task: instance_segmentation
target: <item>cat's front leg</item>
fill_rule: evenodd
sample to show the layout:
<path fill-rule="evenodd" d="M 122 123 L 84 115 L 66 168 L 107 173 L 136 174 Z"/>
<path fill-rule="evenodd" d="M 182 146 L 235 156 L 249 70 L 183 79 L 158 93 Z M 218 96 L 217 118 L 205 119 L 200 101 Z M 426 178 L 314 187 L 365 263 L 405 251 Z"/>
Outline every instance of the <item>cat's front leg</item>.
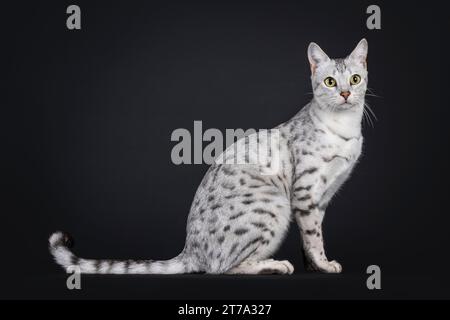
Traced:
<path fill-rule="evenodd" d="M 294 203 L 293 208 L 295 217 L 300 229 L 303 243 L 303 248 L 305 257 L 305 261 L 308 270 L 320 271 L 327 273 L 340 273 L 342 270 L 342 266 L 336 261 L 329 261 L 326 256 L 324 248 L 322 228 L 322 223 L 325 211 L 313 203 L 310 203 L 306 208 L 303 203 Z"/>

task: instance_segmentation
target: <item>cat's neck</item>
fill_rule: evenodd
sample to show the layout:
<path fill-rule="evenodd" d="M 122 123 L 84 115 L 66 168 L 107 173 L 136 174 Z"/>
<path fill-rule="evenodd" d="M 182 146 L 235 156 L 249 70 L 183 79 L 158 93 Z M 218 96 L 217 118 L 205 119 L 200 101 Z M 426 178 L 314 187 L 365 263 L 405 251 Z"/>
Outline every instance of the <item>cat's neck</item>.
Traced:
<path fill-rule="evenodd" d="M 356 105 L 347 110 L 331 110 L 328 108 L 321 108 L 316 100 L 314 99 L 310 102 L 309 112 L 311 117 L 317 125 L 325 125 L 330 130 L 344 137 L 348 138 L 359 137 L 361 134 L 361 125 L 364 107 L 362 102 L 360 105 Z"/>

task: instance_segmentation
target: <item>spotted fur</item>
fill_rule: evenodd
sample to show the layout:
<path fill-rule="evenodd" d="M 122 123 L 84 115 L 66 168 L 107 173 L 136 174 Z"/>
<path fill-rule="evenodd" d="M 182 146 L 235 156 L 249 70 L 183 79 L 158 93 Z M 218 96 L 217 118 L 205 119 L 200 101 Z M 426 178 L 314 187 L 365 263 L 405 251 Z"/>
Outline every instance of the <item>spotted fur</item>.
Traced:
<path fill-rule="evenodd" d="M 187 235 L 184 250 L 176 257 L 167 261 L 97 260 L 77 258 L 69 248 L 69 236 L 59 231 L 50 237 L 50 250 L 58 264 L 67 269 L 72 265 L 78 266 L 83 273 L 135 273 L 150 274 L 159 273 L 164 274 L 202 272 L 213 274 L 242 274 L 293 273 L 293 266 L 287 261 L 277 261 L 270 259 L 281 243 L 292 219 L 297 221 L 302 236 L 305 259 L 309 269 L 332 273 L 341 272 L 342 268 L 338 262 L 328 260 L 324 251 L 322 223 L 326 209 L 332 197 L 349 176 L 360 155 L 362 146 L 361 123 L 364 106 L 364 97 L 367 86 L 367 70 L 366 66 L 367 42 L 363 39 L 349 56 L 343 59 L 330 59 L 316 44 L 311 43 L 307 51 L 312 73 L 311 77 L 314 94 L 312 101 L 290 120 L 276 127 L 281 134 L 278 146 L 280 158 L 276 159 L 270 148 L 268 161 L 264 165 L 216 163 L 210 167 L 198 188 L 191 207 L 187 225 Z M 331 88 L 324 85 L 324 79 L 330 76 L 336 79 L 337 85 Z M 352 86 L 348 79 L 355 74 L 361 75 L 361 83 Z M 280 165 L 275 173 L 264 174 L 276 161 Z M 240 141 L 251 148 L 248 137 Z M 350 93 L 346 100 L 340 93 L 345 91 Z M 258 136 L 257 147 L 265 143 Z M 251 152 L 244 155 L 246 161 L 251 157 Z"/>

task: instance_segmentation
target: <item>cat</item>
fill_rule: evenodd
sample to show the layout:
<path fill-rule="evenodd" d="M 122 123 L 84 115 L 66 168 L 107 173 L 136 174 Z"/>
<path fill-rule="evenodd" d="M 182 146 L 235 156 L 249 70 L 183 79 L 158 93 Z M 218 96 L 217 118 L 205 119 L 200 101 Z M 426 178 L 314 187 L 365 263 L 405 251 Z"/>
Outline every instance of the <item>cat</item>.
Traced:
<path fill-rule="evenodd" d="M 50 251 L 57 263 L 67 270 L 71 266 L 77 266 L 82 273 L 117 274 L 168 274 L 191 273 L 226 274 L 293 274 L 294 268 L 288 260 L 278 261 L 270 258 L 280 245 L 286 234 L 291 220 L 295 218 L 300 230 L 307 269 L 328 273 L 340 273 L 343 267 L 335 260 L 329 261 L 324 251 L 322 223 L 326 209 L 331 199 L 341 185 L 347 180 L 361 153 L 363 140 L 361 128 L 368 79 L 367 62 L 368 42 L 363 38 L 349 56 L 342 59 L 330 59 L 316 43 L 309 43 L 307 54 L 311 69 L 313 99 L 291 119 L 275 128 L 279 133 L 278 172 L 271 174 L 262 174 L 262 167 L 254 164 L 241 164 L 215 163 L 211 165 L 196 192 L 187 221 L 187 236 L 183 251 L 177 257 L 164 261 L 142 260 L 92 260 L 79 258 L 70 251 L 70 236 L 62 232 L 56 232 L 49 237 Z M 269 157 L 269 163 L 275 160 Z"/>

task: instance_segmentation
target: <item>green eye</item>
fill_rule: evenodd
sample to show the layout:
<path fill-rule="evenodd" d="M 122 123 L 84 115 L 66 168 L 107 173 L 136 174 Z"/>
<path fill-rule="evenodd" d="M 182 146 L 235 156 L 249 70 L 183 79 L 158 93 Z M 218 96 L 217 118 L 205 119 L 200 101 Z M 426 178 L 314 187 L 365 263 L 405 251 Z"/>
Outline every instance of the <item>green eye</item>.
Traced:
<path fill-rule="evenodd" d="M 324 84 L 328 87 L 335 87 L 337 83 L 335 79 L 331 77 L 327 77 L 326 79 L 325 77 Z"/>
<path fill-rule="evenodd" d="M 355 85 L 359 83 L 360 83 L 361 79 L 361 77 L 357 74 L 355 74 L 351 76 L 350 81 L 351 85 Z"/>

